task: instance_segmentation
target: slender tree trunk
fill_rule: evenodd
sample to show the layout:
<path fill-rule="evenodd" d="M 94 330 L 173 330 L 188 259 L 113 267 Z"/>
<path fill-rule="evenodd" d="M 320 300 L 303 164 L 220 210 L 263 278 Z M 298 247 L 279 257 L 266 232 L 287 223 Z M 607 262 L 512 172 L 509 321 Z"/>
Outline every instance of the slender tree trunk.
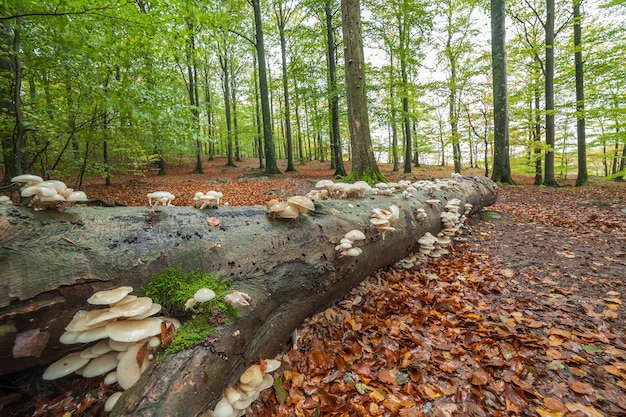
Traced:
<path fill-rule="evenodd" d="M 332 159 L 335 171 L 333 175 L 336 177 L 346 177 L 346 173 L 343 161 L 342 143 L 340 134 L 339 113 L 339 95 L 337 85 L 337 57 L 336 44 L 333 26 L 333 13 L 331 0 L 327 0 L 325 4 L 325 14 L 328 68 L 329 78 L 329 90 L 328 92 L 330 100 L 330 126 Z"/>
<path fill-rule="evenodd" d="M 546 144 L 548 148 L 545 154 L 545 170 L 544 185 L 551 186 L 558 186 L 555 176 L 555 137 L 554 94 L 554 50 L 555 0 L 546 0 L 546 6 L 547 14 L 546 14 L 545 37 L 545 84 L 546 128 Z"/>
<path fill-rule="evenodd" d="M 390 61 L 389 70 L 389 85 L 391 124 L 391 151 L 393 167 L 392 172 L 399 172 L 398 143 L 397 113 L 395 100 L 394 73 L 394 55 L 392 50 L 389 50 L 389 57 Z"/>
<path fill-rule="evenodd" d="M 387 180 L 383 174 L 379 171 L 373 150 L 370 133 L 367 99 L 367 90 L 365 78 L 365 66 L 361 25 L 360 6 L 359 0 L 341 0 L 342 14 L 342 26 L 345 52 L 344 57 L 346 78 L 346 95 L 352 154 L 352 171 L 350 175 L 350 180 L 363 179 L 369 182 L 375 182 Z"/>
<path fill-rule="evenodd" d="M 583 61 L 582 52 L 582 18 L 580 14 L 580 4 L 582 0 L 574 0 L 574 40 L 576 99 L 577 133 L 578 167 L 576 182 L 576 186 L 585 186 L 589 185 L 587 168 L 586 153 L 586 139 L 584 97 Z"/>
<path fill-rule="evenodd" d="M 405 16 L 399 24 L 400 54 L 400 64 L 402 83 L 402 97 L 403 119 L 404 155 L 404 173 L 411 173 L 412 142 L 409 113 L 408 90 L 408 84 L 407 61 L 406 57 L 408 50 L 408 29 L 406 26 L 406 18 Z"/>
<path fill-rule="evenodd" d="M 285 31 L 286 20 L 284 14 L 283 5 L 281 4 L 277 13 L 278 25 L 281 49 L 282 78 L 283 88 L 283 96 L 285 104 L 284 118 L 285 128 L 287 163 L 286 172 L 292 172 L 296 171 L 294 166 L 293 149 L 292 133 L 290 117 L 290 101 L 288 83 L 288 73 Z"/>
<path fill-rule="evenodd" d="M 204 85 L 205 100 L 205 104 L 207 119 L 207 130 L 209 138 L 209 145 L 208 160 L 213 162 L 214 156 L 214 145 L 215 135 L 213 119 L 213 107 L 211 97 L 211 90 L 210 86 L 209 79 L 208 69 L 205 69 Z"/>
<path fill-rule="evenodd" d="M 506 47 L 505 4 L 505 0 L 491 0 L 491 34 L 492 56 L 493 99 L 494 103 L 494 159 L 492 175 L 492 181 L 510 184 L 514 183 L 511 176 L 509 157 L 508 105 L 508 97 L 506 67 Z"/>
<path fill-rule="evenodd" d="M 269 97 L 269 90 L 267 76 L 267 66 L 266 62 L 261 10 L 260 5 L 260 0 L 250 0 L 253 7 L 255 22 L 256 48 L 258 61 L 259 87 L 260 92 L 263 126 L 263 133 L 265 149 L 265 174 L 271 175 L 281 173 L 277 166 L 271 121 L 271 111 Z"/>
<path fill-rule="evenodd" d="M 231 77 L 231 85 L 232 111 L 233 129 L 233 133 L 235 148 L 235 162 L 242 162 L 240 144 L 239 140 L 238 121 L 237 105 L 236 86 L 234 81 L 234 77 Z"/>
<path fill-rule="evenodd" d="M 225 113 L 227 133 L 227 161 L 226 166 L 234 167 L 233 142 L 232 124 L 231 115 L 231 105 L 230 101 L 231 97 L 230 88 L 230 72 L 228 58 L 225 53 L 223 56 L 220 56 L 220 63 L 222 70 L 222 83 Z"/>
<path fill-rule="evenodd" d="M 254 85 L 255 107 L 255 112 L 256 136 L 256 140 L 258 152 L 259 164 L 259 170 L 265 170 L 264 159 L 264 155 L 263 144 L 261 113 L 259 92 L 257 62 L 257 58 L 255 54 L 254 59 Z"/>

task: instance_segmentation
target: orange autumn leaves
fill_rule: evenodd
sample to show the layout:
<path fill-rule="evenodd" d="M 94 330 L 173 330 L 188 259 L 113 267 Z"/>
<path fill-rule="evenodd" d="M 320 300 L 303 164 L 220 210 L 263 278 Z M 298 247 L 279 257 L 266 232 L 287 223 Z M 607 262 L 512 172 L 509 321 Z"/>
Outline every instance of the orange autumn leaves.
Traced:
<path fill-rule="evenodd" d="M 464 248 L 436 264 L 430 263 L 410 271 L 389 269 L 376 274 L 354 290 L 347 298 L 305 322 L 298 350 L 291 349 L 279 358 L 287 365 L 280 379 L 284 394 L 279 402 L 274 392 L 267 390 L 253 406 L 253 416 L 394 416 L 413 417 L 536 415 L 549 417 L 617 415 L 625 413 L 626 349 L 623 338 L 609 332 L 599 332 L 590 317 L 579 317 L 579 308 L 563 297 L 555 298 L 548 294 L 519 294 L 509 272 L 500 273 L 478 255 Z"/>

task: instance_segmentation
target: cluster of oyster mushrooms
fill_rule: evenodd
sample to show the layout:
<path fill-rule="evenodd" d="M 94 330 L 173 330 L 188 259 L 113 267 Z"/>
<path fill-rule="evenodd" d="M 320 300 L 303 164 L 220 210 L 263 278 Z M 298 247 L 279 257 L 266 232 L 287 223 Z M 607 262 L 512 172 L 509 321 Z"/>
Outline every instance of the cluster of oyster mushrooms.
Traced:
<path fill-rule="evenodd" d="M 205 193 L 200 192 L 196 192 L 193 198 L 194 206 L 199 209 L 202 210 L 206 208 L 218 208 L 223 197 L 223 193 L 214 190 L 210 190 Z"/>
<path fill-rule="evenodd" d="M 251 366 L 243 373 L 235 384 L 225 388 L 222 397 L 213 409 L 204 413 L 199 417 L 240 417 L 245 415 L 245 411 L 259 396 L 262 391 L 273 386 L 274 380 L 271 374 L 280 367 L 281 362 L 274 359 L 261 360 L 261 364 L 256 364 Z"/>
<path fill-rule="evenodd" d="M 386 231 L 395 231 L 395 228 L 391 226 L 391 223 L 399 218 L 399 209 L 396 205 L 391 205 L 388 210 L 377 208 L 373 209 L 373 213 L 370 220 L 370 223 L 375 226 L 382 235 L 384 241 Z"/>
<path fill-rule="evenodd" d="M 64 182 L 57 180 L 49 180 L 45 181 L 40 177 L 35 175 L 25 174 L 11 178 L 11 182 L 16 183 L 23 184 L 19 194 L 25 198 L 31 198 L 27 206 L 35 210 L 55 209 L 60 210 L 66 207 L 74 205 L 75 203 L 86 202 L 87 198 L 86 194 L 82 191 L 75 191 L 71 188 L 68 188 Z"/>
<path fill-rule="evenodd" d="M 340 252 L 340 257 L 344 257 L 349 256 L 354 257 L 358 256 L 362 253 L 362 249 L 358 247 L 353 246 L 356 240 L 357 241 L 365 240 L 366 237 L 364 233 L 359 230 L 354 229 L 346 233 L 339 243 L 335 248 L 335 250 Z"/>
<path fill-rule="evenodd" d="M 286 201 L 280 201 L 273 199 L 266 202 L 266 206 L 270 217 L 272 218 L 295 219 L 302 213 L 315 210 L 315 204 L 311 199 L 305 196 L 292 196 Z"/>
<path fill-rule="evenodd" d="M 87 377 L 94 377 L 106 374 L 103 382 L 108 385 L 118 383 L 123 390 L 130 388 L 138 381 L 142 373 L 150 366 L 155 350 L 161 343 L 160 335 L 163 327 L 171 326 L 180 327 L 180 323 L 174 319 L 152 316 L 160 312 L 161 306 L 155 303 L 148 297 L 139 297 L 130 294 L 134 289 L 128 285 L 109 290 L 96 292 L 87 300 L 89 304 L 106 307 L 87 311 L 79 310 L 67 326 L 60 338 L 60 343 L 69 344 L 98 342 L 83 350 L 71 353 L 50 365 L 43 374 L 43 380 L 54 380 L 74 373 Z M 111 395 L 105 404 L 105 411 L 110 411 L 123 392 L 119 391 Z"/>
<path fill-rule="evenodd" d="M 363 198 L 366 192 L 370 191 L 371 187 L 364 181 L 358 181 L 352 184 L 348 183 L 336 183 L 331 180 L 320 180 L 315 184 L 315 189 L 310 191 L 306 196 L 312 200 L 325 200 L 331 198 L 339 199 L 354 198 Z"/>

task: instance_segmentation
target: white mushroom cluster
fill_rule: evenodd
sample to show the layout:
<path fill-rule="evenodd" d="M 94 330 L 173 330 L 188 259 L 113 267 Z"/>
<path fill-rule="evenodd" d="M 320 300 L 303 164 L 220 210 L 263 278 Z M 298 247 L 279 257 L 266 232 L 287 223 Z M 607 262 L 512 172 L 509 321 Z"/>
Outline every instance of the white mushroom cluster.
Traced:
<path fill-rule="evenodd" d="M 61 210 L 76 203 L 87 201 L 87 195 L 82 191 L 75 191 L 71 188 L 68 188 L 64 182 L 57 180 L 50 180 L 44 181 L 41 177 L 33 175 L 26 174 L 17 176 L 12 178 L 11 182 L 23 184 L 20 193 L 21 197 L 31 198 L 27 206 L 35 210 L 56 209 Z"/>
<path fill-rule="evenodd" d="M 335 246 L 335 250 L 340 252 L 340 257 L 344 257 L 349 256 L 354 257 L 358 256 L 362 253 L 362 249 L 358 247 L 354 247 L 353 245 L 355 241 L 364 240 L 366 237 L 364 233 L 359 230 L 354 229 L 346 233 L 337 246 Z"/>
<path fill-rule="evenodd" d="M 463 213 L 460 212 L 461 201 L 458 199 L 452 199 L 446 203 L 445 210 L 440 215 L 442 223 L 442 231 L 435 236 L 428 232 L 421 237 L 418 241 L 420 246 L 419 253 L 433 258 L 437 258 L 448 253 L 447 247 L 451 244 L 452 238 L 461 228 L 465 220 L 465 214 L 471 212 L 472 204 L 465 204 Z M 439 200 L 430 200 L 432 205 L 440 204 Z"/>
<path fill-rule="evenodd" d="M 377 183 L 372 189 L 372 195 L 379 195 L 390 196 L 394 195 L 396 191 L 403 190 L 403 197 L 407 199 L 412 197 L 411 193 L 417 190 L 410 181 L 406 180 L 402 180 L 397 182 L 391 182 L 387 183 L 381 182 Z"/>
<path fill-rule="evenodd" d="M 377 208 L 373 209 L 373 213 L 371 218 L 370 223 L 375 226 L 382 235 L 383 240 L 384 240 L 386 232 L 395 230 L 395 228 L 391 226 L 391 223 L 399 218 L 400 211 L 398 207 L 394 205 L 391 205 L 388 210 Z"/>
<path fill-rule="evenodd" d="M 12 199 L 11 201 L 10 197 L 4 195 L 0 195 L 0 204 L 12 204 Z"/>
<path fill-rule="evenodd" d="M 172 202 L 175 198 L 174 194 L 164 191 L 157 191 L 146 194 L 146 196 L 148 199 L 148 204 L 150 207 L 150 209 L 155 209 L 158 205 L 167 206 L 172 206 Z"/>
<path fill-rule="evenodd" d="M 161 311 L 161 306 L 147 297 L 139 297 L 130 294 L 134 289 L 128 286 L 97 292 L 87 300 L 89 304 L 108 307 L 88 311 L 79 310 L 67 326 L 60 338 L 61 343 L 68 344 L 98 342 L 83 350 L 72 353 L 51 364 L 43 374 L 43 380 L 54 380 L 65 376 L 73 372 L 86 377 L 94 377 L 106 374 L 104 384 L 113 384 L 117 382 L 123 390 L 130 388 L 138 381 L 142 373 L 150 366 L 155 350 L 161 343 L 160 335 L 164 324 L 180 327 L 178 320 L 152 316 Z M 122 392 L 111 395 L 105 405 L 105 411 L 110 411 Z"/>
<path fill-rule="evenodd" d="M 208 410 L 199 417 L 240 417 L 246 414 L 246 410 L 259 396 L 262 391 L 273 386 L 274 380 L 271 374 L 281 366 L 281 362 L 274 359 L 270 359 L 262 361 L 263 365 L 256 364 L 251 366 L 242 374 L 237 382 L 233 385 L 225 388 L 222 397 L 218 402 L 213 410 Z"/>
<path fill-rule="evenodd" d="M 223 193 L 214 190 L 210 190 L 205 193 L 200 192 L 196 192 L 193 199 L 195 207 L 202 210 L 206 208 L 218 208 L 219 205 L 223 197 Z"/>
<path fill-rule="evenodd" d="M 298 217 L 300 213 L 304 213 L 310 210 L 315 210 L 314 202 L 309 198 L 305 196 L 291 196 L 286 202 L 273 199 L 266 202 L 266 206 L 268 210 L 268 213 L 271 218 L 275 218 L 294 219 Z"/>
<path fill-rule="evenodd" d="M 312 200 L 316 201 L 319 200 L 324 200 L 330 198 L 340 199 L 355 198 L 363 198 L 367 192 L 371 190 L 371 187 L 364 181 L 358 181 L 352 184 L 348 183 L 336 183 L 331 180 L 321 180 L 316 183 L 315 187 L 316 189 L 310 191 L 306 196 Z"/>

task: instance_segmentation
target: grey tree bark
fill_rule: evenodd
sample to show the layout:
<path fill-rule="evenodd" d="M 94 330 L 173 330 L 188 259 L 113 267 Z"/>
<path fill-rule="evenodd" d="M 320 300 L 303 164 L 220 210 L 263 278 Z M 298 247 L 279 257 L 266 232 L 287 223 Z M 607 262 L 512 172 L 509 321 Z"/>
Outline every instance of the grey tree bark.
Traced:
<path fill-rule="evenodd" d="M 185 271 L 202 270 L 233 279 L 233 287 L 252 296 L 251 306 L 243 308 L 239 318 L 222 328 L 214 341 L 168 357 L 146 373 L 134 387 L 124 393 L 112 416 L 195 416 L 217 401 L 224 387 L 234 381 L 246 367 L 264 357 L 273 357 L 303 320 L 342 297 L 368 275 L 399 260 L 420 247 L 417 241 L 426 231 L 435 234 L 441 230 L 440 216 L 446 201 L 455 198 L 473 205 L 473 213 L 495 202 L 497 194 L 496 184 L 486 178 L 463 177 L 454 180 L 454 188 L 440 190 L 433 196 L 443 203 L 433 208 L 424 201 L 431 197 L 425 192 L 415 192 L 413 198 L 374 196 L 370 198 L 316 202 L 316 210 L 292 220 L 269 219 L 264 207 L 223 207 L 208 212 L 189 207 L 166 207 L 154 213 L 144 208 L 70 208 L 62 212 L 48 211 L 35 212 L 12 206 L 0 206 L 0 268 L 3 278 L 0 290 L 0 353 L 6 360 L 0 362 L 0 375 L 57 360 L 75 346 L 60 345 L 57 340 L 76 311 L 89 308 L 85 301 L 94 291 L 125 285 L 138 289 L 169 266 L 179 267 Z M 378 231 L 370 225 L 369 219 L 374 208 L 388 209 L 393 203 L 400 208 L 400 218 L 392 224 L 397 231 L 387 233 L 384 240 Z M 360 228 L 366 235 L 361 256 L 341 258 L 334 248 L 345 233 Z M 219 227 L 208 226 L 206 219 L 216 215 L 222 220 Z M 31 350 L 15 349 L 16 343 L 33 341 Z M 421 207 L 429 214 L 423 221 L 416 218 L 416 210 Z"/>

